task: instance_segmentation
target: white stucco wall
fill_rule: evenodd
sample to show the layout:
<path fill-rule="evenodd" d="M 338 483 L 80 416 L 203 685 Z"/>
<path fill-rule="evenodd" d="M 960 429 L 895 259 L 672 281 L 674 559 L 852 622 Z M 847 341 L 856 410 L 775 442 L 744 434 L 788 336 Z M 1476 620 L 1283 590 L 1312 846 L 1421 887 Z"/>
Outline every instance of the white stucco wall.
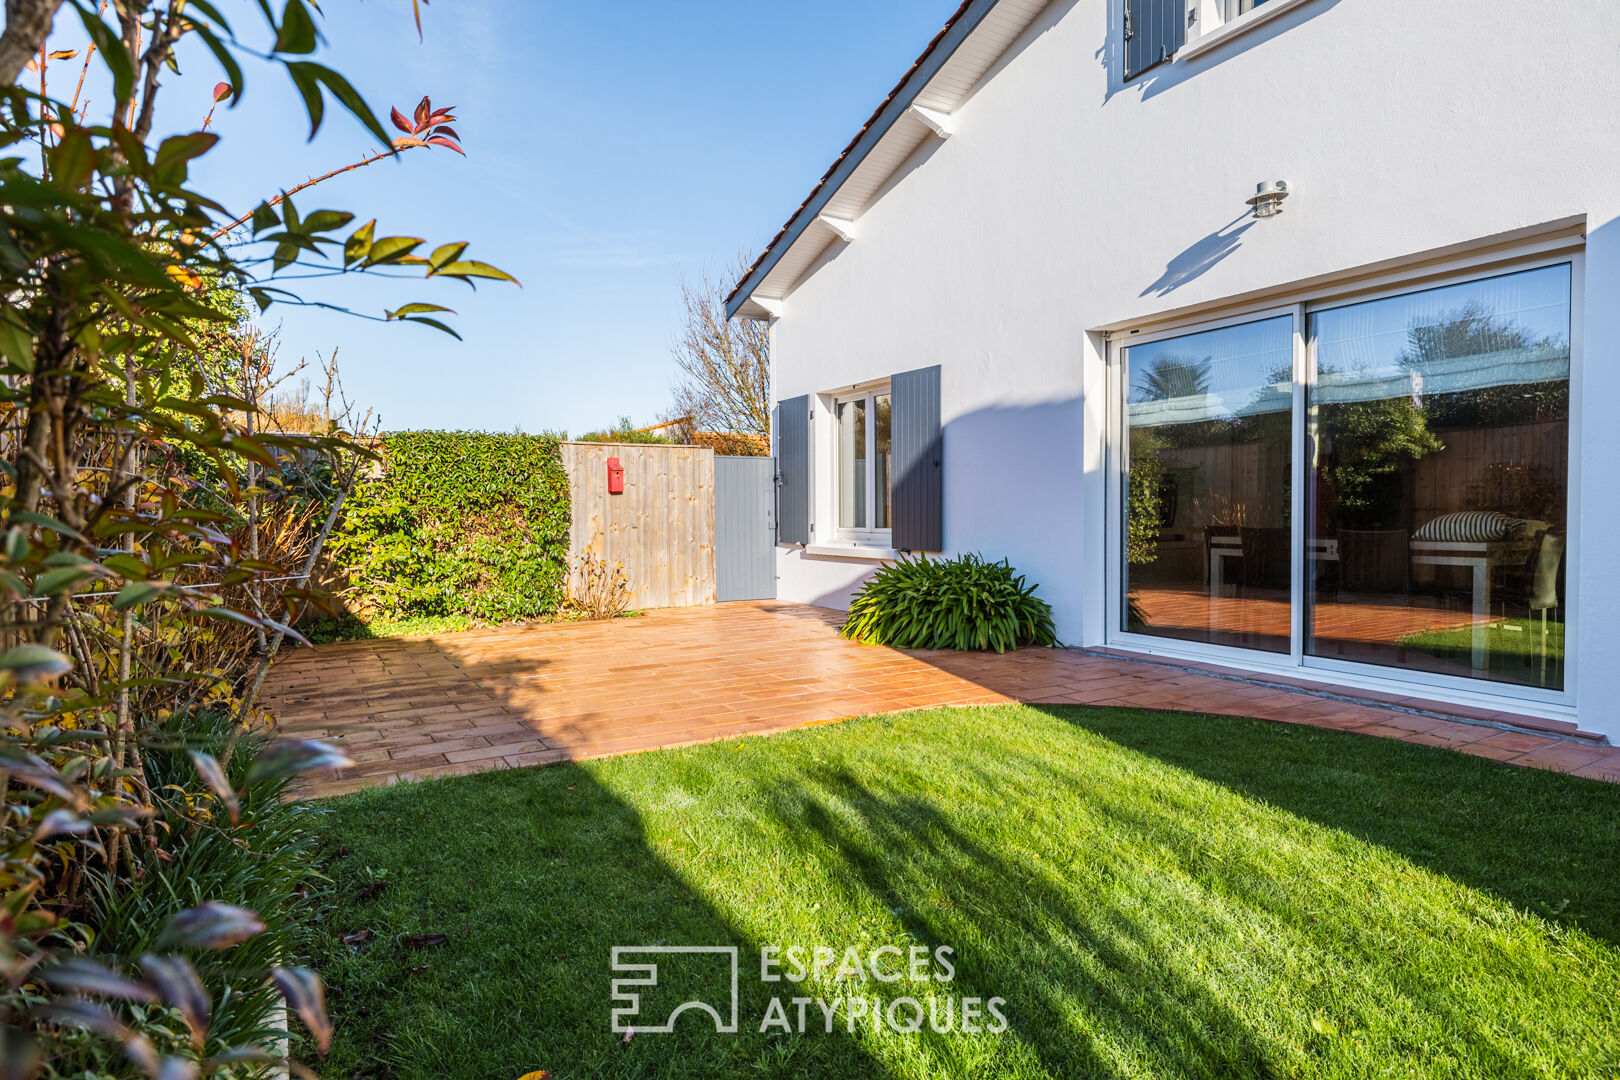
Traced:
<path fill-rule="evenodd" d="M 1620 457 L 1620 426 L 1612 418 L 1620 376 L 1620 6 L 1601 0 L 1529 5 L 1511 0 L 1313 0 L 1194 60 L 1162 65 L 1127 86 L 1120 83 L 1118 0 L 1057 0 L 957 113 L 955 137 L 931 146 L 860 219 L 857 241 L 841 247 L 795 287 L 774 327 L 776 398 L 819 393 L 933 363 L 942 364 L 946 548 L 1009 557 L 1053 602 L 1065 642 L 1094 645 L 1102 640 L 1105 586 L 1104 345 L 1095 328 L 1575 216 L 1588 218 L 1576 427 L 1585 483 L 1580 493 L 1576 699 L 1583 727 L 1620 735 L 1620 674 L 1620 623 L 1596 614 L 1620 609 L 1620 561 L 1611 557 L 1620 517 L 1610 472 Z M 780 597 L 839 606 L 872 565 L 778 548 Z M 1280 178 L 1295 186 L 1282 217 L 1252 222 L 1243 201 L 1258 181 Z M 827 536 L 831 514 L 819 513 L 817 540 Z"/>

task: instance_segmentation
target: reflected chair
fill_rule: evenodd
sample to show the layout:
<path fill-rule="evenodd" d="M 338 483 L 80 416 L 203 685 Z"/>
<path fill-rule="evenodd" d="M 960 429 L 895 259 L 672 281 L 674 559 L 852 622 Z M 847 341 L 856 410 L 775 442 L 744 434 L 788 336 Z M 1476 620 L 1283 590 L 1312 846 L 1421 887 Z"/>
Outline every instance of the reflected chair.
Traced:
<path fill-rule="evenodd" d="M 1514 563 L 1503 581 L 1503 587 L 1498 595 L 1501 601 L 1501 618 L 1507 620 L 1520 613 L 1527 615 L 1530 623 L 1540 620 L 1540 641 L 1536 664 L 1541 685 L 1546 684 L 1552 615 L 1562 609 L 1564 561 L 1567 545 L 1566 535 L 1543 528 L 1530 540 L 1528 553 Z M 1531 665 L 1531 657 L 1525 656 L 1526 669 Z M 1527 625 L 1527 632 L 1535 632 Z"/>
<path fill-rule="evenodd" d="M 1287 591 L 1290 586 L 1292 566 L 1291 551 L 1291 529 L 1268 527 L 1261 528 L 1244 527 L 1240 532 L 1243 556 L 1243 582 L 1248 587 L 1277 591 Z"/>
<path fill-rule="evenodd" d="M 1338 532 L 1340 559 L 1340 589 L 1347 592 L 1406 596 L 1410 591 L 1409 533 L 1405 530 L 1342 530 Z"/>
<path fill-rule="evenodd" d="M 1542 685 L 1546 684 L 1548 644 L 1548 611 L 1560 608 L 1559 582 L 1566 542 L 1563 536 L 1549 531 L 1542 534 L 1533 570 L 1528 605 L 1532 616 L 1540 614 L 1540 635 L 1539 678 Z"/>
<path fill-rule="evenodd" d="M 1210 525 L 1203 528 L 1205 575 L 1207 590 L 1212 597 L 1218 598 L 1225 585 L 1235 586 L 1240 593 L 1244 581 L 1242 562 L 1244 554 L 1240 531 L 1234 527 Z M 1236 566 L 1229 560 L 1237 560 Z"/>

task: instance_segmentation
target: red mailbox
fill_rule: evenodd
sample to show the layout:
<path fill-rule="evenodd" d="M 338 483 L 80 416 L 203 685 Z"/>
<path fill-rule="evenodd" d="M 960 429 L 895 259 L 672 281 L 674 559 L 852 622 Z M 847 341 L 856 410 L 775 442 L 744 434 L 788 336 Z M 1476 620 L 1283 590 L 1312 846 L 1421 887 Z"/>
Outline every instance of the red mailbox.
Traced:
<path fill-rule="evenodd" d="M 608 478 L 608 494 L 618 495 L 624 493 L 624 470 L 619 458 L 611 457 L 607 460 Z"/>

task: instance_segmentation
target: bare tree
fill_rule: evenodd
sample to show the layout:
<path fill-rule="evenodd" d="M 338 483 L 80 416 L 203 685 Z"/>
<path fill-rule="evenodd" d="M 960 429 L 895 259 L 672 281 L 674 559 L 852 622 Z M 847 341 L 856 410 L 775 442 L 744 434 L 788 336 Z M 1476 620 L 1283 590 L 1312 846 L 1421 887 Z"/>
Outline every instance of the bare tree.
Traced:
<path fill-rule="evenodd" d="M 706 273 L 696 281 L 683 281 L 684 324 L 681 338 L 672 351 L 679 372 L 674 383 L 674 416 L 689 417 L 693 429 L 769 437 L 770 424 L 769 328 L 762 322 L 726 319 L 725 300 L 731 285 Z M 739 256 L 734 279 L 740 280 L 747 272 L 752 260 Z"/>

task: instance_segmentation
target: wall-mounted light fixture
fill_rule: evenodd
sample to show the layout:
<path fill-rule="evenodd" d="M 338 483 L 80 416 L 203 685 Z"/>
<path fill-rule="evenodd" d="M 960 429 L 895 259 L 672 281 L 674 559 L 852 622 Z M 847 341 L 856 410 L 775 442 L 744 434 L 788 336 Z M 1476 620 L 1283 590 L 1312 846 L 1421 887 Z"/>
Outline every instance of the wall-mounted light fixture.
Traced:
<path fill-rule="evenodd" d="M 1258 183 L 1255 195 L 1246 201 L 1253 209 L 1253 216 L 1257 219 L 1271 218 L 1282 213 L 1282 202 L 1290 195 L 1290 186 L 1286 180 L 1277 180 Z"/>

